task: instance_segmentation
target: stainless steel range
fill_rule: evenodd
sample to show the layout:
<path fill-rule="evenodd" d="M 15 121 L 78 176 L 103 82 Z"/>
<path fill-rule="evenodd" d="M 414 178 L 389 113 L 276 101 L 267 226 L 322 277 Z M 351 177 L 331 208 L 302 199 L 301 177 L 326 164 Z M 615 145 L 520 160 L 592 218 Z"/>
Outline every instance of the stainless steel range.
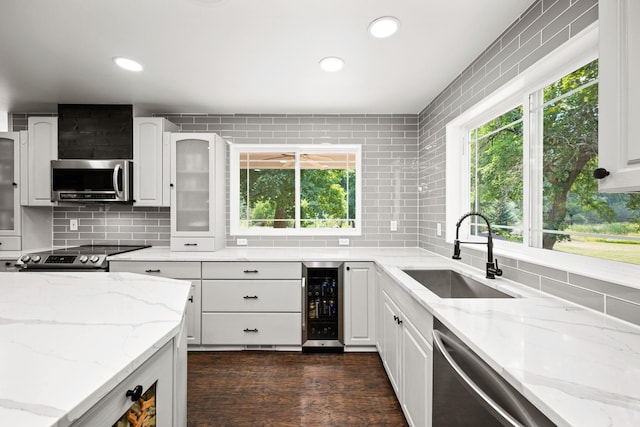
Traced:
<path fill-rule="evenodd" d="M 113 255 L 137 250 L 149 247 L 149 245 L 82 245 L 82 246 L 49 250 L 45 251 L 22 255 L 18 261 L 17 266 L 22 271 L 108 271 L 108 266 L 107 257 Z"/>

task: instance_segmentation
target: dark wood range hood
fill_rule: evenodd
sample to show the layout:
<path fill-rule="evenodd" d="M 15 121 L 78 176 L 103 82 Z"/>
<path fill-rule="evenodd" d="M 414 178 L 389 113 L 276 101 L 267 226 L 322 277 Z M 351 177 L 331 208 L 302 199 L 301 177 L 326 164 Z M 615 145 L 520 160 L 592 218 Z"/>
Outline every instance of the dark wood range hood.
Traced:
<path fill-rule="evenodd" d="M 58 104 L 58 159 L 133 159 L 133 105 L 93 104 Z"/>

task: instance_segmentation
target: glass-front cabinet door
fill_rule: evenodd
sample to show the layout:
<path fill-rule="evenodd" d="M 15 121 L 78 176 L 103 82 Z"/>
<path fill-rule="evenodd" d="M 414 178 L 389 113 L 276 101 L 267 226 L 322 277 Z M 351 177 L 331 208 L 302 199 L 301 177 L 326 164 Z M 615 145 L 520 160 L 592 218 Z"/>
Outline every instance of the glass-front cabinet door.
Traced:
<path fill-rule="evenodd" d="M 9 236 L 19 235 L 20 227 L 20 217 L 19 213 L 20 203 L 20 197 L 18 185 L 19 177 L 19 157 L 20 141 L 18 132 L 8 132 L 6 133 L 0 133 L 0 235 Z M 1 245 L 0 250 L 13 248 L 4 247 Z"/>
<path fill-rule="evenodd" d="M 172 133 L 171 141 L 171 251 L 211 251 L 223 247 L 225 238 L 225 142 L 218 135 L 211 133 Z"/>
<path fill-rule="evenodd" d="M 210 156 L 211 150 L 209 149 L 211 141 L 203 139 L 183 137 L 175 141 L 175 178 L 173 183 L 175 187 L 175 203 L 172 207 L 175 212 L 175 231 L 182 233 L 208 233 L 211 229 L 211 222 L 209 205 L 211 188 L 210 177 L 211 160 Z"/>

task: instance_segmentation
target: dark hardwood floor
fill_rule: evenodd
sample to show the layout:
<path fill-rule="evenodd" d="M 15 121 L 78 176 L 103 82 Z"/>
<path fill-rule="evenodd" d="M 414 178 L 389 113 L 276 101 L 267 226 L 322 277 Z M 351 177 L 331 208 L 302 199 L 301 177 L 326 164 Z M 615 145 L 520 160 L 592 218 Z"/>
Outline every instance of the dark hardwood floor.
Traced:
<path fill-rule="evenodd" d="M 399 427 L 407 425 L 377 353 L 347 353 L 341 354 L 245 351 L 241 352 L 190 352 L 188 356 L 188 427 L 219 426 L 388 426 Z"/>

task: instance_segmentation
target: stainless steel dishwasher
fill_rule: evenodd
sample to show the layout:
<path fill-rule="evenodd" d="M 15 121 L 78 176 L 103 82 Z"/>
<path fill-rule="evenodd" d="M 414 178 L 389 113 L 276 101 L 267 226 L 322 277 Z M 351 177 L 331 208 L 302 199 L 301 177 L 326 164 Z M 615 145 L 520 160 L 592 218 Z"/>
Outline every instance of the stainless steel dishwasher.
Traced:
<path fill-rule="evenodd" d="M 537 427 L 556 426 L 549 419 L 440 322 L 434 318 L 433 343 L 433 418 L 432 427 L 455 427 L 462 426 L 485 427 L 500 426 Z"/>

